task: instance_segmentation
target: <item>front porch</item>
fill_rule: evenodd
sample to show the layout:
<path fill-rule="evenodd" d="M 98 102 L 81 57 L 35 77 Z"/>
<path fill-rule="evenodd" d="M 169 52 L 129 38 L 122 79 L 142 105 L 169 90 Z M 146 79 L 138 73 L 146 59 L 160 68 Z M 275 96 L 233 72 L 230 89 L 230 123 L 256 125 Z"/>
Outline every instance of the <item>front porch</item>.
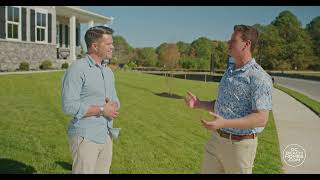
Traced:
<path fill-rule="evenodd" d="M 76 7 L 66 6 L 56 6 L 56 45 L 57 59 L 65 59 L 69 64 L 76 60 L 81 53 L 81 24 L 87 24 L 89 28 L 95 26 L 96 24 L 101 25 L 105 25 L 113 21 L 113 18 L 104 16 L 84 10 Z"/>

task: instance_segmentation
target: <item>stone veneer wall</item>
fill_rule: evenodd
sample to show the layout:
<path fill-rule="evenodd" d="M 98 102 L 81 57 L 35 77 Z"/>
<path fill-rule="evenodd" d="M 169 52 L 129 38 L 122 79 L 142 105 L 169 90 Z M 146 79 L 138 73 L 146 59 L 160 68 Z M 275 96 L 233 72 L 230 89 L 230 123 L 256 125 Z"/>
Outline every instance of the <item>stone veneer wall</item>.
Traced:
<path fill-rule="evenodd" d="M 57 59 L 57 54 L 56 45 L 35 43 L 19 42 L 0 40 L 0 71 L 14 71 L 18 69 L 21 62 L 25 61 L 29 63 L 30 70 L 38 70 L 41 63 L 45 60 L 50 60 L 52 63 L 54 69 L 61 69 L 61 64 L 67 61 L 62 59 Z"/>

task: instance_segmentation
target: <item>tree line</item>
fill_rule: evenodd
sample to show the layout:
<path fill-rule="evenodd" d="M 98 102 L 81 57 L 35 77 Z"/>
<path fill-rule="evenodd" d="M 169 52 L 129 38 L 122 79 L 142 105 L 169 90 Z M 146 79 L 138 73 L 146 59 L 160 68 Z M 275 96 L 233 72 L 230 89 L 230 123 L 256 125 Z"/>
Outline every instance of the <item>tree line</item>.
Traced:
<path fill-rule="evenodd" d="M 293 13 L 289 11 L 282 11 L 269 25 L 254 24 L 253 26 L 257 28 L 260 34 L 258 45 L 253 54 L 256 60 L 264 69 L 271 70 L 320 70 L 320 16 L 315 17 L 304 29 L 301 23 Z M 190 43 L 180 41 L 176 43 L 168 43 L 164 42 L 155 48 L 151 47 L 138 48 L 134 48 L 129 45 L 124 37 L 120 36 L 114 36 L 115 54 L 111 62 L 117 64 L 126 64 L 131 67 L 143 66 L 144 67 L 158 67 L 172 69 L 177 68 L 194 69 L 209 70 L 211 65 L 211 60 L 215 69 L 225 69 L 227 65 L 227 50 L 228 48 L 227 41 L 212 40 L 206 37 L 201 37 Z"/>

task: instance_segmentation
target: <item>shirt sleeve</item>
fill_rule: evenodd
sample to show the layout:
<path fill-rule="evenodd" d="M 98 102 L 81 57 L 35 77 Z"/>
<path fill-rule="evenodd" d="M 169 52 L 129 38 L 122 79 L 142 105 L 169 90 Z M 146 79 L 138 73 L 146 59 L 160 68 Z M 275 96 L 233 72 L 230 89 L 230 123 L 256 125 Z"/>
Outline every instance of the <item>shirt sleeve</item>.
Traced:
<path fill-rule="evenodd" d="M 64 112 L 69 115 L 75 117 L 80 120 L 84 117 L 87 112 L 90 106 L 80 101 L 80 95 L 82 86 L 84 81 L 84 77 L 80 71 L 74 66 L 70 66 L 70 67 L 66 72 L 63 78 L 62 83 L 62 95 L 61 93 L 62 101 L 62 107 Z"/>
<path fill-rule="evenodd" d="M 272 108 L 272 83 L 266 80 L 264 81 L 265 80 L 258 79 L 253 83 L 252 100 L 252 110 L 271 110 Z"/>

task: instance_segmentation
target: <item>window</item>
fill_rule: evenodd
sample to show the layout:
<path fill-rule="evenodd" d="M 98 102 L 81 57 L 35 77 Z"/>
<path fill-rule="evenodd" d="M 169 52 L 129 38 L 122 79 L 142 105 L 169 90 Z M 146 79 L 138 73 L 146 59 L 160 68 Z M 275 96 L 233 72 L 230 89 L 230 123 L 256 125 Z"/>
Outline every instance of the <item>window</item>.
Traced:
<path fill-rule="evenodd" d="M 69 46 L 69 26 L 67 25 L 65 25 L 65 47 L 68 48 Z"/>
<path fill-rule="evenodd" d="M 59 39 L 59 46 L 62 47 L 63 45 L 63 25 L 61 24 L 59 24 L 59 36 L 60 34 Z"/>
<path fill-rule="evenodd" d="M 21 21 L 20 20 L 20 7 L 7 6 L 7 27 L 7 38 L 9 39 L 20 40 L 20 25 Z"/>
<path fill-rule="evenodd" d="M 39 42 L 46 42 L 47 40 L 46 41 L 47 33 L 46 34 L 47 26 L 47 13 L 37 12 L 36 15 L 36 41 Z"/>
<path fill-rule="evenodd" d="M 57 22 L 56 25 L 56 44 L 58 48 L 59 46 L 60 33 L 59 26 L 60 28 L 59 23 L 60 22 Z"/>

